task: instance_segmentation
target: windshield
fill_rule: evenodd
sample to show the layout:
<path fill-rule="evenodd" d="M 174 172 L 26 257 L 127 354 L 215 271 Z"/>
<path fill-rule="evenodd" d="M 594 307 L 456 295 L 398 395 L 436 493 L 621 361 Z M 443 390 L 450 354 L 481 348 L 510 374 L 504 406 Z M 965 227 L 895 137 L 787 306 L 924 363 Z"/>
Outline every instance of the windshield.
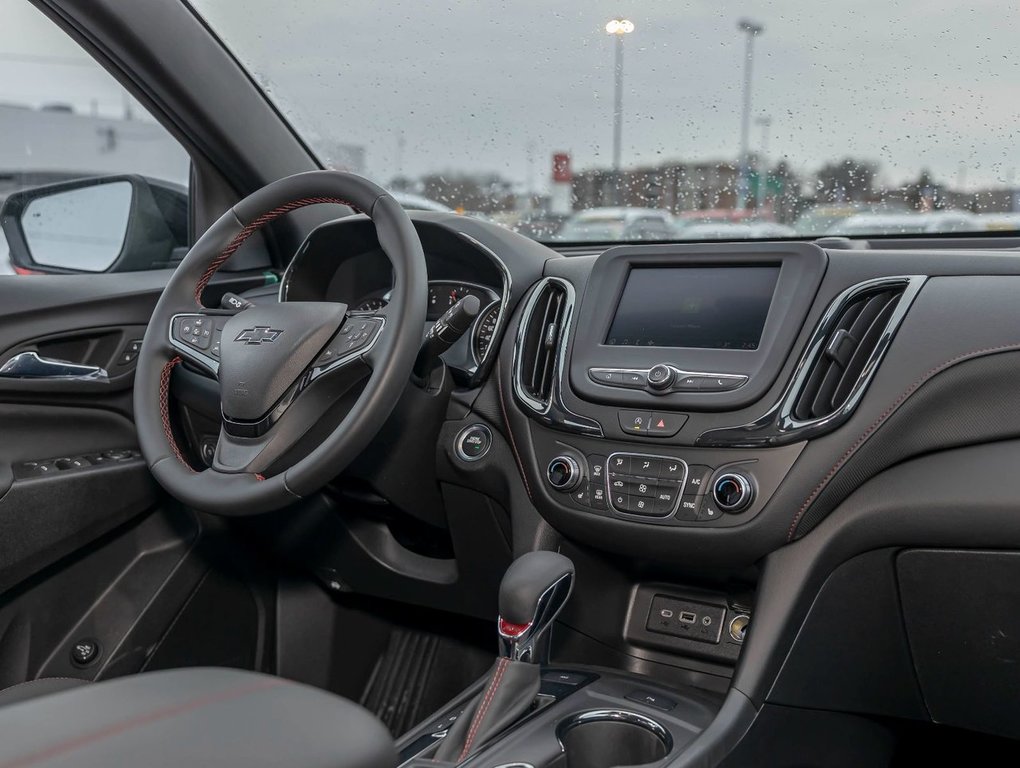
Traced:
<path fill-rule="evenodd" d="M 1016 231 L 1020 222 L 1020 186 L 1015 179 L 1020 119 L 1020 60 L 1016 9 L 990 0 L 813 0 L 723 3 L 700 0 L 542 3 L 526 0 L 485 3 L 357 2 L 192 0 L 194 5 L 327 167 L 359 171 L 404 196 L 408 208 L 450 210 L 486 218 L 547 242 L 777 238 Z"/>

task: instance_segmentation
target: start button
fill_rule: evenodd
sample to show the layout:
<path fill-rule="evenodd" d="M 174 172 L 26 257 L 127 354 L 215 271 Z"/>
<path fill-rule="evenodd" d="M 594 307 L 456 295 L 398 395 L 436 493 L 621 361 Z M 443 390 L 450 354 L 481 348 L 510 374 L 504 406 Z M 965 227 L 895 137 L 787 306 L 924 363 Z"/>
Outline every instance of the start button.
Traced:
<path fill-rule="evenodd" d="M 458 457 L 464 461 L 471 462 L 482 458 L 490 449 L 492 442 L 492 436 L 490 430 L 484 424 L 473 424 L 461 430 L 455 441 L 455 450 Z"/>

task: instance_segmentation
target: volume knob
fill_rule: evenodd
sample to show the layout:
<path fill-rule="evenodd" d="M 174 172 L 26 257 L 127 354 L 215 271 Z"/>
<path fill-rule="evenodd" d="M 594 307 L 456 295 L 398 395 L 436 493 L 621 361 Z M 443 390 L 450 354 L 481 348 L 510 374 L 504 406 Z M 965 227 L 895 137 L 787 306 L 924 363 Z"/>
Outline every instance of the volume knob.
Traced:
<path fill-rule="evenodd" d="M 647 375 L 648 385 L 653 389 L 663 391 L 669 389 L 675 380 L 676 376 L 674 369 L 665 364 L 657 364 L 650 369 Z"/>

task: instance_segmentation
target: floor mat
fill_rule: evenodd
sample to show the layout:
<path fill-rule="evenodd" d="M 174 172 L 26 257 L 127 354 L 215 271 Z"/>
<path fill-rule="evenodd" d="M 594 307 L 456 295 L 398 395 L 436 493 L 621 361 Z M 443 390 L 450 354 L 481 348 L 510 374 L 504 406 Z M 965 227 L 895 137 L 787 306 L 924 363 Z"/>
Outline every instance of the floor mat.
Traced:
<path fill-rule="evenodd" d="M 444 636 L 404 629 L 394 629 L 391 633 L 385 650 L 378 659 L 360 700 L 361 704 L 381 719 L 395 737 L 404 733 L 480 677 L 492 663 L 493 656 Z"/>

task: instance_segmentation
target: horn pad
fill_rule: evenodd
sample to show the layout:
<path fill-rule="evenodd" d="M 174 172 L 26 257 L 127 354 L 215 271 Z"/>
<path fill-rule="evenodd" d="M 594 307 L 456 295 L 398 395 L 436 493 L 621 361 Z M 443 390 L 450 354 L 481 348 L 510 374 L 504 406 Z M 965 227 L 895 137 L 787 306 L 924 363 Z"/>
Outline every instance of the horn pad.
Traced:
<path fill-rule="evenodd" d="M 219 376 L 221 404 L 224 417 L 235 421 L 256 422 L 265 416 L 313 361 L 343 324 L 347 305 L 329 302 L 294 302 L 252 307 L 231 317 L 225 325 L 221 338 Z"/>

